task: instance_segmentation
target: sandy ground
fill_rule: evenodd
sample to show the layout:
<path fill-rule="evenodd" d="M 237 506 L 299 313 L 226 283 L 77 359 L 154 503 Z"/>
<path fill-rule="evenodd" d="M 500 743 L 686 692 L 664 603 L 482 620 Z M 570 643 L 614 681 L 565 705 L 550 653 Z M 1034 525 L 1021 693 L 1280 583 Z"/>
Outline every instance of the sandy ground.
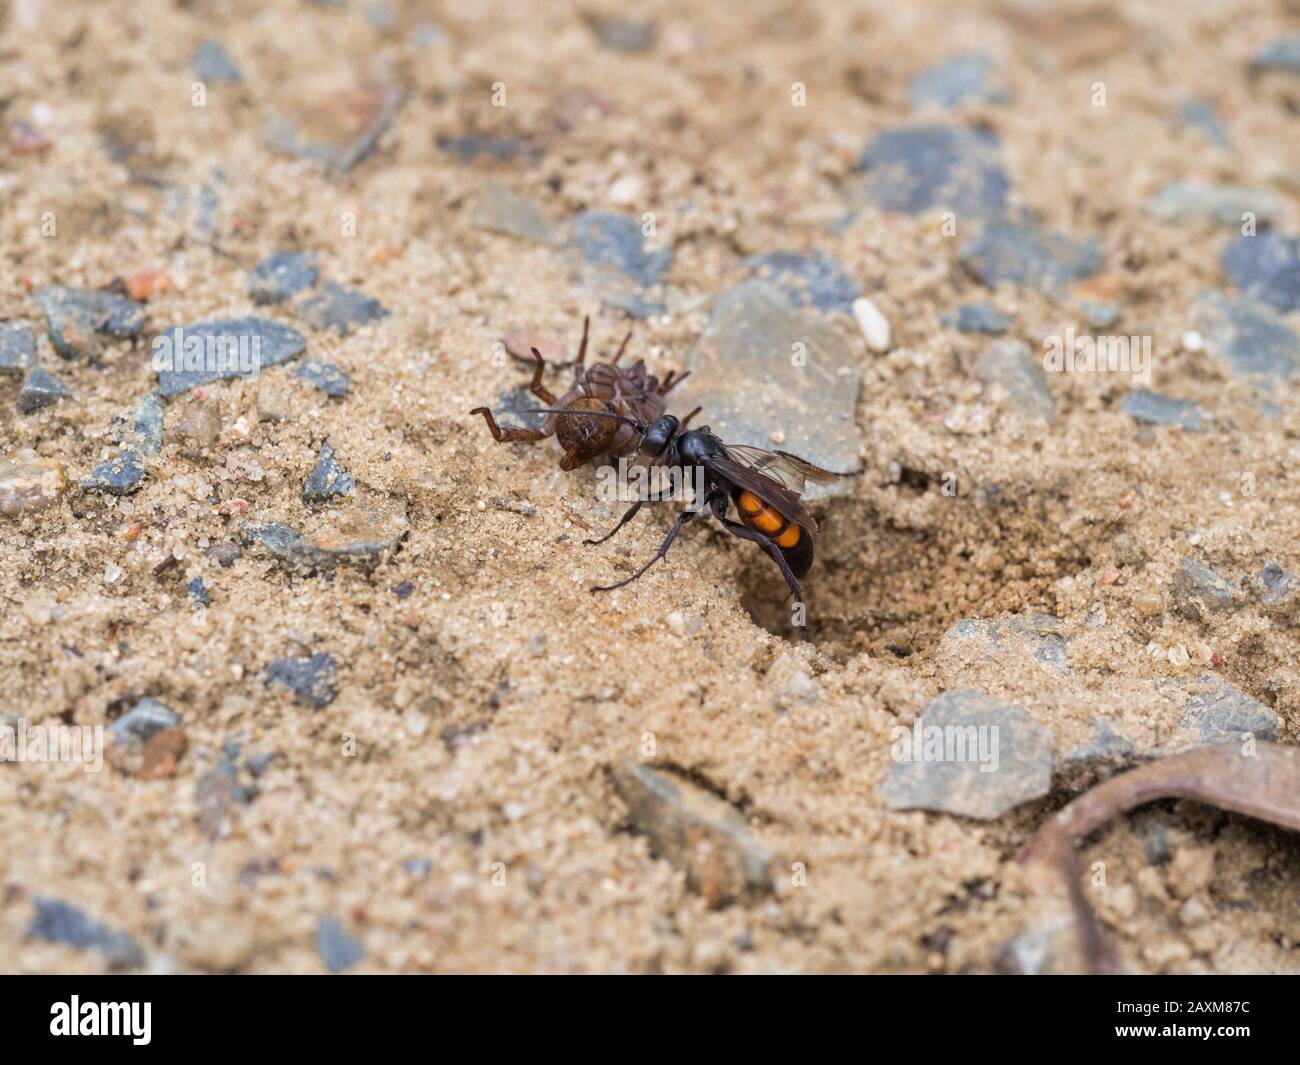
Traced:
<path fill-rule="evenodd" d="M 180 716 L 174 747 L 88 773 L 75 765 L 0 765 L 0 969 L 19 972 L 104 971 L 113 953 L 30 935 L 37 899 L 59 899 L 136 943 L 142 969 L 182 972 L 324 971 L 321 921 L 335 921 L 359 972 L 991 972 L 1022 914 L 1014 852 L 1041 821 L 1108 768 L 1056 772 L 1050 792 L 990 821 L 885 806 L 892 731 L 943 690 L 975 686 L 1027 709 L 1068 750 L 1100 719 L 1136 735 L 1163 719 L 1155 682 L 1214 672 L 1277 715 L 1281 743 L 1300 735 L 1294 626 L 1253 607 L 1196 619 L 1169 608 L 1171 582 L 1190 550 L 1245 589 L 1268 561 L 1300 567 L 1300 406 L 1279 386 L 1265 419 L 1250 388 L 1183 339 L 1196 290 L 1219 286 L 1223 229 L 1159 223 L 1141 205 L 1164 184 L 1192 179 L 1271 190 L 1283 231 L 1297 231 L 1297 82 L 1247 77 L 1252 51 L 1300 24 L 1295 4 L 1097 5 L 1085 31 L 1022 4 L 643 3 L 622 14 L 657 27 L 648 51 L 603 48 L 580 10 L 564 4 L 234 4 L 9 2 L 4 11 L 0 104 L 49 144 L 0 157 L 5 232 L 0 318 L 26 321 L 71 398 L 27 414 L 17 408 L 18 376 L 0 375 L 0 459 L 28 450 L 62 465 L 70 486 L 52 507 L 0 519 L 0 712 L 29 724 L 107 725 L 148 696 Z M 605 353 L 632 324 L 632 348 L 657 374 L 682 365 L 746 254 L 818 249 L 838 260 L 893 324 L 891 350 L 871 352 L 850 316 L 829 316 L 863 370 L 857 413 L 864 473 L 847 494 L 816 504 L 819 559 L 808 579 L 810 642 L 792 641 L 779 576 L 763 556 L 713 530 L 692 529 L 650 576 L 605 598 L 587 591 L 650 556 L 669 523 L 661 511 L 594 550 L 579 542 L 619 514 L 596 497 L 593 471 L 560 472 L 556 444 L 496 446 L 468 410 L 526 382 L 528 370 L 495 346 L 510 330 L 531 329 L 574 347 L 584 314 Z M 971 369 L 990 340 L 940 324 L 960 302 L 996 301 L 1032 346 L 1078 312 L 1024 285 L 989 292 L 964 273 L 934 211 L 908 216 L 844 203 L 858 155 L 878 132 L 913 121 L 907 80 L 934 62 L 972 47 L 989 51 L 1008 99 L 961 111 L 997 129 L 1014 200 L 1057 229 L 1098 236 L 1103 266 L 1080 292 L 1122 307 L 1125 331 L 1154 337 L 1155 384 L 1209 412 L 1202 432 L 1141 426 L 1119 409 L 1126 380 L 1054 376 L 1052 423 L 1020 419 Z M 1165 802 L 1089 840 L 1080 862 L 1108 871 L 1089 893 L 1129 967 L 1138 972 L 1300 972 L 1300 854 L 1293 835 L 1193 805 Z M 55 355 L 34 295 L 47 283 L 100 288 L 156 270 L 147 310 L 155 326 L 256 313 L 302 329 L 309 357 L 335 363 L 352 378 L 348 396 L 333 400 L 278 367 L 166 401 L 166 442 L 137 493 L 119 498 L 78 486 L 113 449 L 112 422 L 155 387 L 146 340 L 108 340 L 96 359 Z M 655 246 L 674 250 L 656 314 L 634 322 L 591 291 L 564 250 L 476 227 L 473 208 L 489 179 L 525 195 L 557 220 L 588 210 L 656 214 Z M 319 520 L 300 492 L 327 437 L 365 502 L 406 514 L 401 547 L 373 569 L 293 570 L 240 540 L 241 524 Z M 626 773 L 640 763 L 676 781 L 770 858 L 772 887 L 725 899 L 631 811 Z M 266 146 L 270 115 L 376 82 L 404 95 L 372 153 L 342 174 Z M 389 315 L 344 337 L 305 326 L 291 303 L 254 307 L 246 271 L 278 249 L 315 252 L 322 276 L 381 300 Z M 957 620 L 1039 612 L 1059 618 L 1071 675 L 1048 683 L 1030 655 L 981 664 L 956 657 L 942 637 Z M 265 680 L 272 661 L 320 653 L 336 661 L 335 699 L 317 709 Z M 218 39 L 242 75 L 193 104 L 195 46 Z M 1232 136 L 1222 148 L 1168 118 L 1183 96 L 1212 97 Z M 438 141 L 472 134 L 519 140 L 515 155 L 462 160 Z M 208 442 L 189 430 L 214 409 L 221 426 Z M 106 151 L 109 134 L 138 148 L 127 164 Z M 186 586 L 199 576 L 212 601 L 198 607 Z M 232 543 L 244 551 L 226 567 L 212 550 Z M 1095 81 L 1110 87 L 1105 109 L 1089 103 Z"/>

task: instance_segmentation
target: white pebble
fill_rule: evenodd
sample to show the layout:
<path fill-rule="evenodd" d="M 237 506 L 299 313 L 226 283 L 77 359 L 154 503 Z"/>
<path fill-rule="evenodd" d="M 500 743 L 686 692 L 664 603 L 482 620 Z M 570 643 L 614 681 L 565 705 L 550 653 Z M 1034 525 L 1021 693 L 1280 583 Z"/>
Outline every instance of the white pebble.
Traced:
<path fill-rule="evenodd" d="M 892 330 L 889 322 L 870 298 L 860 297 L 852 303 L 852 311 L 870 350 L 880 353 L 888 351 L 891 345 Z"/>
<path fill-rule="evenodd" d="M 1181 340 L 1181 346 L 1182 350 L 1188 353 L 1197 353 L 1203 350 L 1204 344 L 1203 339 L 1200 333 L 1194 330 L 1189 330 L 1182 335 Z"/>

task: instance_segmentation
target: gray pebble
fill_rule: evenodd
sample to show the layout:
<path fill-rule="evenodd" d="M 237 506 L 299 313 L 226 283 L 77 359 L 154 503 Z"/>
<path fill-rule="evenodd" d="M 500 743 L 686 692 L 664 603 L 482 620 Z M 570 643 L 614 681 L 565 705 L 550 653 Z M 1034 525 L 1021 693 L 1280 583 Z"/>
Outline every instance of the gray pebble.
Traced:
<path fill-rule="evenodd" d="M 28 373 L 19 392 L 17 403 L 19 409 L 24 413 L 31 413 L 42 408 L 55 404 L 59 399 L 69 397 L 72 393 L 64 384 L 43 368 L 35 366 Z"/>
<path fill-rule="evenodd" d="M 1296 576 L 1283 570 L 1281 566 L 1274 561 L 1268 561 L 1262 569 L 1259 578 L 1263 590 L 1260 595 L 1261 602 L 1268 607 L 1285 601 L 1293 596 L 1297 588 Z"/>
<path fill-rule="evenodd" d="M 156 394 L 151 392 L 146 396 L 126 415 L 118 420 L 116 428 L 116 438 L 121 442 L 131 437 L 141 453 L 154 454 L 161 450 L 164 440 L 164 415 L 161 402 Z"/>
<path fill-rule="evenodd" d="M 986 224 L 980 234 L 961 249 L 961 262 L 973 275 L 990 288 L 1002 283 L 1027 284 L 1044 291 L 1056 289 L 1068 282 L 1094 275 L 1101 265 L 1101 253 L 1095 239 L 1073 240 L 1063 235 L 1045 231 L 1034 219 L 1023 217 L 1016 221 L 997 219 Z"/>
<path fill-rule="evenodd" d="M 197 604 L 205 606 L 210 605 L 211 601 L 211 597 L 201 577 L 192 578 L 187 586 L 187 593 Z"/>
<path fill-rule="evenodd" d="M 333 685 L 336 669 L 334 658 L 325 653 L 318 653 L 305 657 L 276 659 L 265 670 L 266 683 L 280 685 L 290 690 L 298 703 L 320 709 L 330 704 L 337 697 Z"/>
<path fill-rule="evenodd" d="M 653 47 L 657 37 L 657 29 L 654 21 L 640 21 L 615 15 L 604 15 L 591 13 L 585 16 L 585 20 L 602 47 L 612 51 L 627 53 L 642 53 Z"/>
<path fill-rule="evenodd" d="M 358 291 L 346 288 L 334 282 L 328 282 L 321 286 L 318 295 L 303 299 L 298 305 L 298 313 L 308 324 L 319 330 L 332 329 L 344 336 L 357 326 L 367 324 L 381 319 L 389 314 L 379 301 L 369 297 Z"/>
<path fill-rule="evenodd" d="M 1213 674 L 1203 674 L 1194 683 L 1201 689 L 1188 694 L 1185 710 L 1179 720 L 1180 727 L 1193 731 L 1202 744 L 1209 744 L 1240 741 L 1246 733 L 1258 740 L 1269 741 L 1277 740 L 1282 722 L 1275 712 Z"/>
<path fill-rule="evenodd" d="M 791 252 L 776 252 L 753 257 L 746 261 L 746 265 L 751 275 L 771 281 L 784 291 L 793 306 L 800 307 L 811 305 L 821 311 L 838 310 L 850 315 L 853 302 L 861 295 L 857 284 L 842 264 L 819 251 L 809 255 Z"/>
<path fill-rule="evenodd" d="M 908 99 L 914 110 L 930 106 L 949 109 L 965 101 L 982 102 L 997 102 L 1005 98 L 1005 94 L 991 85 L 990 78 L 994 60 L 985 52 L 970 52 L 948 58 L 926 69 L 911 79 L 908 88 Z"/>
<path fill-rule="evenodd" d="M 355 483 L 353 477 L 343 469 L 336 459 L 334 450 L 326 441 L 321 447 L 316 465 L 306 481 L 302 494 L 303 499 L 308 502 L 324 502 L 334 497 L 351 495 L 355 490 Z"/>
<path fill-rule="evenodd" d="M 457 137 L 438 137 L 438 147 L 455 155 L 463 162 L 469 162 L 481 155 L 504 161 L 511 158 L 521 150 L 523 145 L 519 139 L 513 138 L 471 135 Z"/>
<path fill-rule="evenodd" d="M 137 490 L 145 476 L 145 471 L 134 451 L 129 448 L 124 448 L 113 458 L 105 461 L 94 467 L 89 475 L 82 483 L 83 489 L 103 491 L 115 495 L 127 495 Z"/>
<path fill-rule="evenodd" d="M 1200 221 L 1225 226 L 1242 226 L 1244 215 L 1252 214 L 1261 226 L 1278 216 L 1283 209 L 1278 199 L 1266 190 L 1237 186 L 1223 186 L 1192 183 L 1176 183 L 1166 187 L 1147 201 L 1147 208 L 1158 219 L 1168 222 Z"/>
<path fill-rule="evenodd" d="M 1255 52 L 1250 61 L 1250 72 L 1256 75 L 1267 72 L 1281 72 L 1300 75 L 1300 33 L 1281 37 L 1263 46 Z"/>
<path fill-rule="evenodd" d="M 1012 412 L 1022 416 L 1052 420 L 1055 416 L 1055 404 L 1046 382 L 1046 377 L 1040 360 L 1035 358 L 1028 344 L 1018 340 L 999 340 L 993 342 L 980 356 L 974 367 L 976 376 L 987 385 L 1000 386 L 1007 394 Z"/>
<path fill-rule="evenodd" d="M 998 335 L 1005 333 L 1013 323 L 1011 317 L 1005 314 L 989 303 L 974 303 L 960 306 L 955 313 L 944 315 L 944 323 L 953 327 L 960 331 Z"/>
<path fill-rule="evenodd" d="M 26 934 L 31 938 L 65 944 L 81 949 L 95 949 L 101 951 L 113 965 L 127 967 L 139 965 L 143 960 L 143 954 L 133 938 L 126 933 L 115 931 L 88 916 L 82 911 L 58 899 L 37 895 L 34 899 L 35 914 Z"/>
<path fill-rule="evenodd" d="M 242 80 L 240 72 L 220 43 L 209 39 L 200 43 L 191 59 L 191 68 L 200 79 L 206 82 L 218 82 L 237 83 Z"/>
<path fill-rule="evenodd" d="M 1222 256 L 1222 263 L 1225 274 L 1242 295 L 1254 298 L 1284 312 L 1300 310 L 1300 239 L 1290 238 L 1272 230 L 1265 230 L 1253 236 L 1240 235 L 1225 246 Z"/>
<path fill-rule="evenodd" d="M 487 186 L 476 204 L 472 218 L 475 227 L 536 243 L 550 245 L 560 241 L 560 228 L 535 201 L 492 181 Z"/>
<path fill-rule="evenodd" d="M 1121 315 L 1120 307 L 1112 303 L 1087 300 L 1081 300 L 1078 305 L 1086 323 L 1092 329 L 1108 329 L 1117 323 Z"/>
<path fill-rule="evenodd" d="M 179 725 L 181 719 L 163 703 L 151 698 L 146 698 L 138 701 L 131 709 L 114 720 L 108 728 L 109 733 L 117 743 L 123 744 L 132 741 L 143 742 L 159 731 Z"/>
<path fill-rule="evenodd" d="M 1000 215 L 1004 209 L 1010 182 L 1001 165 L 997 138 L 991 133 L 976 128 L 933 126 L 913 126 L 888 130 L 878 135 L 865 150 L 858 165 L 866 174 L 865 192 L 868 198 L 886 210 L 915 214 L 939 207 L 972 216 Z"/>
<path fill-rule="evenodd" d="M 1205 99 L 1188 99 L 1180 102 L 1176 112 L 1178 118 L 1186 124 L 1202 131 L 1212 142 L 1221 147 L 1229 147 L 1229 136 L 1213 102 Z"/>
<path fill-rule="evenodd" d="M 365 956 L 364 948 L 332 917 L 326 916 L 319 922 L 316 938 L 317 948 L 323 963 L 331 973 L 339 973 L 360 962 Z"/>
<path fill-rule="evenodd" d="M 1194 558 L 1186 556 L 1171 583 L 1172 605 L 1175 611 L 1193 620 L 1202 620 L 1210 614 L 1232 613 L 1242 605 L 1240 593 L 1227 579 Z"/>
<path fill-rule="evenodd" d="M 9 321 L 0 323 L 0 371 L 25 371 L 36 364 L 37 350 L 35 336 L 31 328 L 25 322 Z"/>
<path fill-rule="evenodd" d="M 1198 431 L 1202 429 L 1202 415 L 1196 404 L 1190 401 L 1177 399 L 1149 390 L 1137 390 L 1126 393 L 1123 406 L 1125 413 L 1139 421 L 1161 425 L 1178 425 L 1187 430 Z"/>
<path fill-rule="evenodd" d="M 51 339 L 57 352 L 64 358 L 96 355 L 100 349 L 100 336 L 106 336 L 118 339 L 133 339 L 143 334 L 147 320 L 147 312 L 143 305 L 111 293 L 48 284 L 36 293 L 36 300 L 45 316 Z"/>
<path fill-rule="evenodd" d="M 322 390 L 329 396 L 335 398 L 346 396 L 349 390 L 350 382 L 349 376 L 342 370 L 333 364 L 318 360 L 304 360 L 296 372 L 295 376 Z"/>
<path fill-rule="evenodd" d="M 1203 335 L 1208 353 L 1222 360 L 1237 375 L 1255 377 L 1265 382 L 1275 382 L 1286 378 L 1300 370 L 1300 340 L 1277 311 L 1264 303 L 1248 298 L 1232 299 L 1214 291 L 1205 291 L 1195 299 L 1191 311 L 1192 324 Z"/>
<path fill-rule="evenodd" d="M 889 809 L 922 809 L 991 821 L 1024 803 L 1047 794 L 1051 786 L 1053 732 L 1032 720 L 1022 709 L 969 688 L 943 693 L 927 704 L 916 727 L 898 733 L 890 753 L 894 759 L 880 792 Z M 922 747 L 915 750 L 918 731 Z"/>
<path fill-rule="evenodd" d="M 652 285 L 660 279 L 669 267 L 673 256 L 670 248 L 647 252 L 644 246 L 644 239 L 639 221 L 627 216 L 591 211 L 579 215 L 573 222 L 572 239 L 582 257 L 590 266 L 614 270 L 644 287 Z"/>
<path fill-rule="evenodd" d="M 252 316 L 193 323 L 169 328 L 154 341 L 154 363 L 159 375 L 159 392 L 166 398 L 215 381 L 242 376 L 252 376 L 269 366 L 277 365 L 302 354 L 306 346 L 305 338 L 299 331 L 275 321 Z"/>
<path fill-rule="evenodd" d="M 249 274 L 249 291 L 255 303 L 262 304 L 278 303 L 316 284 L 319 277 L 319 271 L 314 253 L 277 251 L 258 263 Z"/>

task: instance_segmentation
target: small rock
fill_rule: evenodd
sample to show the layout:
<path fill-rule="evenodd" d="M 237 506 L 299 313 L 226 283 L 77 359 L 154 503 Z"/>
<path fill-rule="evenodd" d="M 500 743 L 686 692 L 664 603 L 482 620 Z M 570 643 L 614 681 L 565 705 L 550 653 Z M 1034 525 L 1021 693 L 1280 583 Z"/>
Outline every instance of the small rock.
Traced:
<path fill-rule="evenodd" d="M 855 415 L 862 368 L 845 339 L 822 316 L 795 310 L 780 290 L 766 281 L 748 280 L 718 295 L 707 327 L 686 360 L 685 368 L 692 371 L 676 398 L 683 411 L 701 404 L 709 413 L 710 426 L 727 442 L 770 448 L 772 432 L 779 431 L 799 440 L 798 453 L 805 459 L 829 469 L 847 471 L 859 466 L 860 434 Z M 835 485 L 809 487 L 806 499 L 852 490 L 847 479 Z"/>
<path fill-rule="evenodd" d="M 103 491 L 115 495 L 127 495 L 137 490 L 145 475 L 145 470 L 140 463 L 137 455 L 129 448 L 122 448 L 115 457 L 97 465 L 82 483 L 83 489 Z"/>
<path fill-rule="evenodd" d="M 1298 588 L 1295 576 L 1284 571 L 1280 565 L 1274 561 L 1269 561 L 1264 565 L 1259 578 L 1263 590 L 1260 596 L 1261 602 L 1268 607 L 1293 599 Z"/>
<path fill-rule="evenodd" d="M 689 887 L 703 896 L 710 908 L 718 908 L 736 900 L 755 897 L 773 891 L 773 856 L 750 831 L 742 815 L 730 804 L 703 789 L 645 765 L 625 760 L 614 769 L 612 776 L 614 787 L 627 805 L 634 830 L 648 837 L 656 853 L 685 873 Z"/>
<path fill-rule="evenodd" d="M 1252 236 L 1242 235 L 1229 242 L 1223 250 L 1222 261 L 1224 272 L 1241 293 L 1284 312 L 1300 310 L 1300 239 L 1290 238 L 1271 230 L 1265 230 Z"/>
<path fill-rule="evenodd" d="M 947 109 L 966 101 L 983 102 L 997 102 L 1006 98 L 1006 94 L 991 85 L 989 76 L 993 68 L 993 60 L 987 53 L 971 52 L 950 57 L 928 68 L 911 79 L 908 88 L 908 98 L 912 108 L 918 110 L 930 106 Z"/>
<path fill-rule="evenodd" d="M 326 915 L 319 923 L 316 938 L 317 948 L 323 963 L 331 973 L 339 973 L 360 962 L 365 956 L 364 948 L 333 918 Z"/>
<path fill-rule="evenodd" d="M 864 194 L 885 210 L 916 214 L 938 207 L 974 217 L 1002 214 L 1010 182 L 1000 163 L 998 140 L 992 133 L 971 127 L 915 126 L 888 130 L 878 135 L 866 148 L 859 162 L 859 169 L 866 172 Z"/>
<path fill-rule="evenodd" d="M 1202 336 L 1211 355 L 1223 360 L 1235 374 L 1260 378 L 1266 382 L 1284 379 L 1300 370 L 1300 339 L 1272 307 L 1250 298 L 1232 300 L 1217 292 L 1207 291 L 1197 297 L 1192 306 L 1193 323 Z"/>
<path fill-rule="evenodd" d="M 0 457 L 0 513 L 15 516 L 44 509 L 56 503 L 68 486 L 61 464 L 52 459 Z"/>
<path fill-rule="evenodd" d="M 971 332 L 998 335 L 1005 333 L 1011 327 L 1012 319 L 989 303 L 975 303 L 960 306 L 954 314 L 944 315 L 944 323 L 953 327 L 962 332 Z"/>
<path fill-rule="evenodd" d="M 1202 415 L 1196 404 L 1190 401 L 1172 398 L 1150 390 L 1135 390 L 1126 394 L 1123 405 L 1125 413 L 1139 421 L 1159 425 L 1176 425 L 1191 431 L 1200 431 L 1202 427 Z"/>
<path fill-rule="evenodd" d="M 18 396 L 17 404 L 20 411 L 27 414 L 54 404 L 60 399 L 71 396 L 71 391 L 60 381 L 41 367 L 35 366 L 28 372 Z"/>
<path fill-rule="evenodd" d="M 899 725 L 891 754 L 895 757 L 880 792 L 890 810 L 921 809 L 992 821 L 1023 803 L 1042 797 L 1051 789 L 1053 732 L 1035 722 L 1021 709 L 969 688 L 945 693 L 930 701 L 911 730 Z"/>
<path fill-rule="evenodd" d="M 267 367 L 280 364 L 301 354 L 306 348 L 305 338 L 299 331 L 275 321 L 253 317 L 242 317 L 193 323 L 169 328 L 154 341 L 153 365 L 159 376 L 159 392 L 164 397 L 170 397 L 215 381 L 242 376 L 254 376 Z"/>
<path fill-rule="evenodd" d="M 427 858 L 405 860 L 402 864 L 403 870 L 416 879 L 425 879 L 432 870 L 433 866 L 432 860 Z"/>
<path fill-rule="evenodd" d="M 1180 909 L 1178 914 L 1180 923 L 1186 927 L 1199 927 L 1210 920 L 1211 914 L 1204 904 L 1198 899 L 1194 897 L 1186 900 Z"/>
<path fill-rule="evenodd" d="M 301 531 L 280 523 L 261 526 L 247 525 L 240 531 L 246 543 L 257 547 L 271 557 L 299 569 L 317 570 L 346 565 L 368 570 L 385 561 L 395 553 L 409 530 L 409 522 L 403 509 L 386 506 L 365 504 L 354 504 L 347 507 L 333 508 L 314 517 L 305 530 Z"/>
<path fill-rule="evenodd" d="M 657 30 L 654 21 L 639 21 L 619 16 L 588 13 L 583 18 L 603 48 L 623 53 L 642 53 L 652 48 L 656 40 Z"/>
<path fill-rule="evenodd" d="M 1183 561 L 1171 584 L 1171 606 L 1177 612 L 1193 620 L 1203 620 L 1210 614 L 1230 613 L 1241 607 L 1241 597 L 1237 589 L 1217 573 L 1189 555 Z"/>
<path fill-rule="evenodd" d="M 980 356 L 974 367 L 975 375 L 987 385 L 1000 387 L 1007 395 L 1011 412 L 1018 415 L 1051 421 L 1055 416 L 1055 404 L 1046 382 L 1046 377 L 1040 361 L 1035 358 L 1027 343 L 1017 340 L 999 340 L 993 342 Z"/>
<path fill-rule="evenodd" d="M 132 442 L 140 452 L 146 454 L 155 454 L 160 451 L 164 442 L 164 415 L 162 405 L 157 395 L 151 392 L 138 403 L 130 412 L 116 420 L 114 431 L 117 442 Z"/>
<path fill-rule="evenodd" d="M 197 48 L 191 60 L 191 67 L 195 74 L 204 82 L 216 82 L 237 83 L 241 81 L 241 74 L 221 44 L 213 40 L 204 40 Z"/>
<path fill-rule="evenodd" d="M 198 604 L 204 606 L 210 605 L 211 601 L 210 595 L 201 577 L 196 577 L 191 579 L 187 586 L 187 594 Z"/>
<path fill-rule="evenodd" d="M 163 729 L 177 727 L 180 723 L 179 717 L 165 705 L 153 698 L 146 698 L 138 701 L 131 709 L 114 720 L 107 730 L 116 743 L 123 744 L 131 742 L 144 742 Z"/>
<path fill-rule="evenodd" d="M 859 289 L 855 281 L 838 262 L 821 252 L 808 255 L 790 252 L 776 252 L 750 258 L 746 263 L 750 275 L 770 281 L 785 292 L 793 306 L 800 307 L 811 305 L 821 311 L 838 310 L 849 314 L 859 294 Z"/>
<path fill-rule="evenodd" d="M 1121 309 L 1116 304 L 1083 299 L 1079 304 L 1079 309 L 1083 313 L 1086 324 L 1092 329 L 1107 329 L 1116 324 L 1121 316 Z"/>
<path fill-rule="evenodd" d="M 892 333 L 889 321 L 870 299 L 863 297 L 854 301 L 852 311 L 869 349 L 878 353 L 888 352 L 892 342 Z"/>
<path fill-rule="evenodd" d="M 1120 533 L 1115 537 L 1113 542 L 1116 564 L 1125 567 L 1138 567 L 1146 563 L 1150 556 L 1135 536 L 1129 533 Z"/>
<path fill-rule="evenodd" d="M 1240 741 L 1246 733 L 1261 741 L 1275 741 L 1280 734 L 1282 721 L 1275 712 L 1213 674 L 1206 673 L 1196 678 L 1195 687 L 1187 696 L 1184 711 L 1179 719 L 1179 727 L 1194 733 L 1199 745 Z"/>
<path fill-rule="evenodd" d="M 1180 102 L 1177 109 L 1177 117 L 1187 125 L 1200 129 L 1212 142 L 1221 147 L 1229 147 L 1229 137 L 1213 102 L 1205 99 L 1188 99 Z"/>
<path fill-rule="evenodd" d="M 127 967 L 139 966 L 144 960 L 142 952 L 132 937 L 122 932 L 115 931 L 88 916 L 82 911 L 60 900 L 38 895 L 34 898 L 35 914 L 26 932 L 30 938 L 65 944 L 81 949 L 93 949 L 101 951 L 112 965 Z"/>
<path fill-rule="evenodd" d="M 1281 37 L 1257 50 L 1250 60 L 1250 72 L 1255 75 L 1270 72 L 1279 72 L 1300 75 L 1300 33 Z"/>
<path fill-rule="evenodd" d="M 1065 640 L 1060 633 L 1060 620 L 1047 615 L 1027 614 L 995 619 L 964 619 L 951 626 L 941 639 L 939 652 L 968 667 L 976 663 L 995 663 L 1002 667 L 1017 661 L 1033 661 L 1055 675 L 1066 676 L 1070 671 Z"/>
<path fill-rule="evenodd" d="M 295 374 L 296 377 L 304 380 L 333 398 L 339 398 L 348 395 L 350 379 L 346 373 L 334 364 L 316 360 L 304 360 Z"/>
<path fill-rule="evenodd" d="M 337 697 L 333 685 L 336 672 L 335 661 L 328 653 L 317 653 L 307 657 L 275 659 L 265 670 L 266 683 L 280 685 L 290 690 L 298 704 L 320 709 L 330 704 Z"/>
<path fill-rule="evenodd" d="M 178 436 L 192 443 L 201 449 L 211 447 L 219 438 L 222 426 L 222 420 L 217 403 L 206 400 L 195 402 L 186 409 L 181 419 L 176 425 L 176 432 Z"/>
<path fill-rule="evenodd" d="M 355 490 L 354 478 L 342 468 L 336 459 L 334 450 L 326 441 L 321 447 L 316 465 L 306 481 L 302 495 L 305 502 L 323 502 L 337 496 L 345 496 L 353 494 Z"/>
<path fill-rule="evenodd" d="M 1068 282 L 1094 275 L 1101 265 L 1101 253 L 1096 241 L 1090 238 L 1076 241 L 1059 234 L 1046 232 L 1035 220 L 1025 217 L 1017 221 L 995 219 L 987 223 L 980 234 L 961 249 L 961 262 L 973 275 L 990 288 L 1002 283 L 1025 284 L 1050 292 Z"/>
<path fill-rule="evenodd" d="M 540 244 L 554 245 L 560 242 L 560 228 L 535 201 L 491 181 L 479 199 L 472 216 L 473 223 L 476 227 Z"/>
<path fill-rule="evenodd" d="M 316 284 L 319 277 L 319 271 L 314 254 L 306 252 L 295 253 L 286 251 L 277 251 L 258 263 L 249 274 L 249 291 L 255 303 L 262 304 L 279 303 Z"/>
<path fill-rule="evenodd" d="M 298 306 L 299 315 L 310 325 L 318 330 L 332 329 L 345 336 L 356 326 L 367 324 L 381 319 L 389 314 L 379 301 L 355 290 L 347 289 L 333 282 L 328 282 L 321 286 L 319 295 L 302 300 Z"/>
<path fill-rule="evenodd" d="M 98 355 L 100 349 L 100 336 L 107 336 L 117 339 L 131 339 L 139 337 L 145 329 L 148 314 L 142 305 L 110 293 L 48 285 L 36 292 L 36 300 L 46 318 L 48 329 L 56 351 L 64 358 Z"/>
<path fill-rule="evenodd" d="M 482 155 L 503 161 L 511 158 L 523 148 L 522 142 L 516 138 L 469 135 L 460 137 L 439 137 L 437 142 L 440 149 L 454 154 L 463 162 L 470 162 Z"/>
<path fill-rule="evenodd" d="M 672 260 L 672 249 L 646 251 L 640 223 L 633 217 L 592 211 L 578 215 L 573 224 L 572 241 L 587 264 L 602 273 L 612 272 L 644 288 L 656 284 L 667 270 Z"/>
<path fill-rule="evenodd" d="M 1166 222 L 1180 222 L 1199 221 L 1226 226 L 1242 226 L 1246 214 L 1253 214 L 1257 223 L 1262 226 L 1277 218 L 1283 209 L 1277 198 L 1265 190 L 1236 186 L 1222 186 L 1187 183 L 1177 183 L 1166 187 L 1147 201 L 1147 208 L 1156 218 Z"/>
<path fill-rule="evenodd" d="M 25 322 L 0 322 L 0 371 L 24 371 L 34 367 L 37 357 L 37 349 L 35 336 L 31 328 Z"/>

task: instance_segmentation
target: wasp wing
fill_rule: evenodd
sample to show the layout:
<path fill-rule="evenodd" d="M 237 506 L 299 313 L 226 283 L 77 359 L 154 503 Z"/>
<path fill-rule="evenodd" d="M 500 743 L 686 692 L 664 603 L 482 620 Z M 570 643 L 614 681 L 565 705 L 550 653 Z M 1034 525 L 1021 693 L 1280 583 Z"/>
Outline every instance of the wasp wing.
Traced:
<path fill-rule="evenodd" d="M 726 444 L 725 448 L 729 457 L 739 463 L 782 482 L 792 491 L 802 494 L 808 481 L 823 484 L 833 483 L 844 475 L 820 467 L 788 452 L 776 450 L 771 451 L 748 445 Z"/>
<path fill-rule="evenodd" d="M 814 533 L 817 529 L 817 524 L 802 506 L 799 497 L 799 492 L 767 472 L 741 463 L 730 457 L 710 456 L 703 460 L 706 468 L 721 479 L 750 492 L 774 508 L 789 521 L 804 527 Z M 729 455 L 732 450 L 730 446 L 726 449 Z"/>

